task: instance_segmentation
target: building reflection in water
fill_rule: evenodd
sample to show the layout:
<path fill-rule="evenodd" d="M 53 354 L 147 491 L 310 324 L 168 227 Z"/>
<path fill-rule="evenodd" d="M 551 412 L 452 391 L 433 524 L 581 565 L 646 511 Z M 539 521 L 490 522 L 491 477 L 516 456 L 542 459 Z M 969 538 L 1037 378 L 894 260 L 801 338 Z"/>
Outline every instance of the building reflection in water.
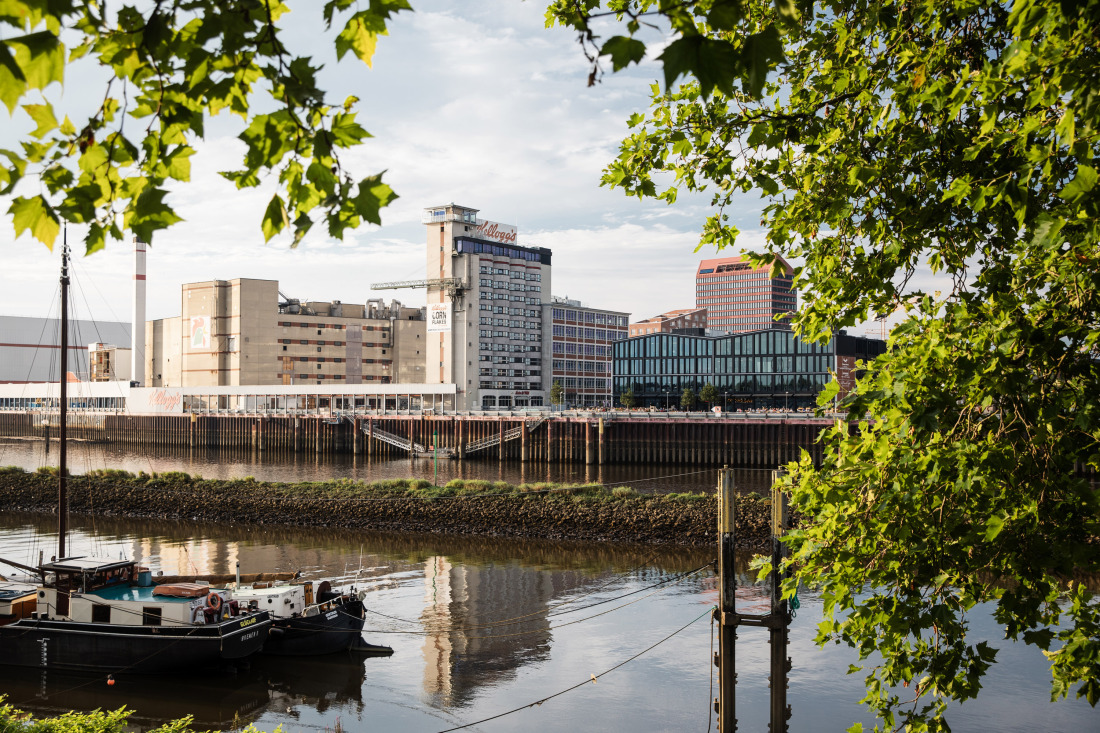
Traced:
<path fill-rule="evenodd" d="M 425 603 L 421 618 L 426 634 L 422 650 L 425 662 L 423 687 L 425 702 L 439 708 L 465 707 L 470 704 L 479 688 L 494 686 L 512 680 L 521 666 L 539 663 L 549 658 L 552 637 L 549 616 L 552 601 L 593 581 L 591 576 L 579 571 L 539 569 L 521 566 L 517 563 L 454 564 L 443 555 L 428 558 L 424 565 Z"/>

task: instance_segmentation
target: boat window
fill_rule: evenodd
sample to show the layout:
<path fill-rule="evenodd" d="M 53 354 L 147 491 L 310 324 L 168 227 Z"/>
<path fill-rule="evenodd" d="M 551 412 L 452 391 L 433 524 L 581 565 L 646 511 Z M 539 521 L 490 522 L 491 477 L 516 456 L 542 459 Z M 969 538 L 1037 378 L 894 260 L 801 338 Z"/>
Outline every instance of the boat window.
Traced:
<path fill-rule="evenodd" d="M 105 604 L 94 604 L 92 607 L 92 621 L 96 623 L 109 623 L 111 607 Z"/>
<path fill-rule="evenodd" d="M 151 626 L 160 626 L 162 618 L 162 609 L 158 607 L 143 607 L 143 624 Z"/>

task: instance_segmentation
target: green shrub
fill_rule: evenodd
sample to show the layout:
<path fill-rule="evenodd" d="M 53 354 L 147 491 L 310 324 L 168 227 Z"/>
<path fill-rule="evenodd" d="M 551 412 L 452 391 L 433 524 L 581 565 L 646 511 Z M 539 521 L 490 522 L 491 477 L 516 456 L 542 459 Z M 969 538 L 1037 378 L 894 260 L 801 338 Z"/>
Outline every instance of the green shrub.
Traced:
<path fill-rule="evenodd" d="M 40 475 L 47 475 L 56 477 L 60 475 L 59 466 L 41 466 L 36 469 L 36 473 Z M 71 475 L 71 471 L 66 470 L 67 475 Z"/>
<path fill-rule="evenodd" d="M 126 479 L 132 479 L 135 477 L 133 473 L 122 469 L 102 468 L 104 469 L 95 469 L 88 471 L 86 475 L 90 477 L 101 478 Z"/>
<path fill-rule="evenodd" d="M 9 465 L 11 466 L 6 466 L 0 467 L 0 475 L 9 474 L 21 474 L 25 473 L 24 469 L 19 466 Z"/>
<path fill-rule="evenodd" d="M 636 496 L 637 492 L 632 487 L 624 486 L 616 486 L 611 491 L 612 496 L 619 498 L 627 498 Z"/>

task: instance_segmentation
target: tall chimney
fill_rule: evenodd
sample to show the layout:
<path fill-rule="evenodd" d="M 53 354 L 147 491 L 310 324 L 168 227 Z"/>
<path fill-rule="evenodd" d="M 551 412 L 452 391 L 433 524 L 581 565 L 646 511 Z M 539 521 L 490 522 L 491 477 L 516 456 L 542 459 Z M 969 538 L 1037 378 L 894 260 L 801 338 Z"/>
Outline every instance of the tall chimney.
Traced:
<path fill-rule="evenodd" d="M 134 236 L 134 276 L 132 322 L 131 355 L 131 381 L 139 386 L 145 386 L 145 359 L 146 309 L 146 244 Z"/>

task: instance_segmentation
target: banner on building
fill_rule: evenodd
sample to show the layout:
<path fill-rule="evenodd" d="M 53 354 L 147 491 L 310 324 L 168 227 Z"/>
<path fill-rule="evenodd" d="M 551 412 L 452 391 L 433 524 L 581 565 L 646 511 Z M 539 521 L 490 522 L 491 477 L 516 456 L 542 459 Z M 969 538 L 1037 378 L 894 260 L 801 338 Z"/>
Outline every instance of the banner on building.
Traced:
<path fill-rule="evenodd" d="M 441 303 L 427 305 L 427 333 L 442 333 L 451 331 L 451 310 L 450 303 Z"/>
<path fill-rule="evenodd" d="M 490 221 L 482 220 L 474 235 L 478 238 L 508 244 L 516 244 L 517 238 L 517 227 L 514 225 L 508 225 Z"/>
<path fill-rule="evenodd" d="M 190 319 L 190 348 L 197 350 L 209 350 L 211 341 L 210 334 L 210 318 L 207 316 L 192 316 Z"/>
<path fill-rule="evenodd" d="M 856 356 L 837 355 L 836 360 L 837 365 L 836 372 L 836 378 L 840 388 L 838 394 L 838 398 L 843 398 L 854 389 L 856 380 L 856 364 L 857 360 Z"/>

